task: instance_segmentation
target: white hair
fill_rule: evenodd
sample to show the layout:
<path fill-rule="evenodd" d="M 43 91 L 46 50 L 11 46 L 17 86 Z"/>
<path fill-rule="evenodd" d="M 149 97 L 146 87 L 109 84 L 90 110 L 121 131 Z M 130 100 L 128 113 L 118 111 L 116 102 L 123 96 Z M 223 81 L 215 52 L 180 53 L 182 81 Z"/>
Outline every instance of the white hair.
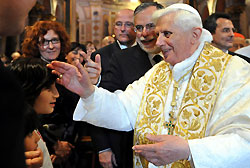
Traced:
<path fill-rule="evenodd" d="M 198 27 L 202 28 L 202 21 L 200 16 L 197 10 L 190 6 L 186 4 L 173 4 L 164 9 L 158 10 L 153 14 L 152 18 L 155 24 L 156 24 L 159 18 L 163 16 L 167 15 L 171 13 L 175 13 L 173 20 L 174 20 L 174 24 L 179 27 L 183 30 L 186 31 L 191 29 L 194 27 Z"/>

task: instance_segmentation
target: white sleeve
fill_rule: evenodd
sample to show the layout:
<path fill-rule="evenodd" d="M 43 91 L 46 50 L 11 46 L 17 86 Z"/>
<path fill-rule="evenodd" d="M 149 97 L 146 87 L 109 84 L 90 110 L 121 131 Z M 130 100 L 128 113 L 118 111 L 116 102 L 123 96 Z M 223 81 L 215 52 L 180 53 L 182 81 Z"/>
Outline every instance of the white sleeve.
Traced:
<path fill-rule="evenodd" d="M 129 85 L 125 91 L 118 90 L 112 93 L 102 88 L 95 87 L 95 91 L 91 96 L 86 99 L 80 98 L 74 113 L 73 119 L 77 121 L 86 121 L 94 125 L 111 129 L 122 131 L 129 131 L 133 129 L 135 124 L 141 100 L 144 90 L 147 79 L 151 73 L 151 69 L 150 72 L 145 75 L 138 80 Z"/>
<path fill-rule="evenodd" d="M 227 66 L 224 75 L 213 110 L 208 123 L 206 131 L 205 138 L 199 139 L 188 140 L 189 146 L 191 151 L 193 162 L 196 168 L 209 168 L 213 167 L 220 168 L 234 168 L 238 167 L 243 168 L 249 168 L 250 152 L 250 100 L 250 65 L 245 61 L 238 57 L 232 57 Z"/>
<path fill-rule="evenodd" d="M 239 136 L 240 135 L 234 134 L 227 134 L 225 135 L 210 136 L 202 139 L 196 139 L 190 140 L 188 141 L 189 145 L 192 155 L 193 162 L 196 168 L 249 168 L 250 166 L 249 162 L 250 158 L 250 146 L 249 142 Z"/>

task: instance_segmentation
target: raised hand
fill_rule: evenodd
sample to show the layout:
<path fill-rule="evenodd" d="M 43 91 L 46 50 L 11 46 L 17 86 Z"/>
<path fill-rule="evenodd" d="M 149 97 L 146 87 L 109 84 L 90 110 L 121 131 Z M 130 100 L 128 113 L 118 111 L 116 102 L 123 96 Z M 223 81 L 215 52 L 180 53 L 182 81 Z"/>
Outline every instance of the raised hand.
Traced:
<path fill-rule="evenodd" d="M 166 165 L 181 159 L 188 159 L 190 152 L 189 146 L 187 140 L 184 139 L 180 137 L 171 135 L 154 135 L 148 134 L 147 137 L 149 140 L 154 142 L 154 144 L 137 145 L 133 146 L 133 150 L 138 154 L 142 156 L 147 160 L 157 166 Z"/>
<path fill-rule="evenodd" d="M 94 91 L 94 87 L 92 84 L 87 71 L 85 70 L 79 61 L 76 61 L 76 65 L 75 66 L 70 64 L 58 61 L 52 61 L 51 64 L 49 64 L 46 66 L 52 69 L 53 69 L 52 73 L 56 74 L 60 77 L 57 80 L 58 83 L 66 87 L 66 88 L 84 98 L 85 98 L 89 97 Z"/>
<path fill-rule="evenodd" d="M 84 59 L 85 62 L 84 67 L 87 71 L 89 75 L 90 79 L 92 83 L 93 84 L 97 84 L 99 78 L 101 73 L 101 59 L 99 54 L 98 53 L 95 57 L 95 62 L 91 60 L 91 52 L 87 52 L 87 55 L 85 52 L 81 51 L 80 54 L 83 55 Z"/>

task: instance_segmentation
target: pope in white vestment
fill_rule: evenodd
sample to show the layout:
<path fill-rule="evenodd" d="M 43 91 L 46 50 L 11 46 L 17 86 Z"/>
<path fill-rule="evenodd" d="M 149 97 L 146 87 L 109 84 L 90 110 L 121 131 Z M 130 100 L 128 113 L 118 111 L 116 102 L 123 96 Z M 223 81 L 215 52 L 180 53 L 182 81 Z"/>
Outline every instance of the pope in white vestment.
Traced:
<path fill-rule="evenodd" d="M 154 143 L 147 140 L 146 134 L 177 136 L 187 140 L 190 151 L 190 157 L 179 161 L 177 160 L 170 164 L 163 165 L 151 159 L 149 164 L 142 156 L 135 155 L 134 160 L 134 167 L 145 167 L 154 168 L 156 163 L 162 167 L 185 167 L 208 168 L 246 168 L 250 167 L 250 101 L 250 65 L 242 59 L 236 56 L 233 57 L 212 46 L 207 42 L 211 41 L 212 37 L 206 30 L 198 28 L 194 30 L 191 38 L 195 39 L 200 30 L 199 42 L 195 50 L 190 56 L 179 62 L 172 64 L 171 55 L 169 47 L 164 48 L 164 43 L 170 43 L 171 38 L 175 38 L 175 32 L 170 32 L 172 24 L 167 24 L 167 31 L 161 21 L 167 21 L 168 15 L 172 18 L 176 16 L 176 11 L 183 10 L 197 16 L 199 15 L 197 11 L 188 5 L 184 4 L 175 4 L 166 8 L 164 12 L 170 10 L 171 12 L 160 15 L 156 23 L 156 29 L 159 33 L 158 43 L 166 53 L 167 57 L 163 61 L 156 65 L 141 78 L 133 83 L 123 92 L 119 90 L 113 93 L 109 92 L 104 89 L 95 87 L 93 93 L 87 98 L 80 98 L 74 114 L 74 120 L 81 121 L 86 121 L 97 126 L 123 131 L 129 131 L 135 128 L 135 137 L 134 141 L 135 145 Z M 146 155 L 143 155 L 146 159 L 151 158 Z"/>
<path fill-rule="evenodd" d="M 214 106 L 205 133 L 205 138 L 199 139 L 194 139 L 188 141 L 195 167 L 208 168 L 218 167 L 230 168 L 234 168 L 238 167 L 245 168 L 249 167 L 250 151 L 250 94 L 250 65 L 245 61 L 238 57 L 232 57 L 229 61 L 224 73 Z M 81 98 L 78 103 L 77 107 L 74 114 L 74 120 L 85 121 L 95 125 L 117 130 L 128 131 L 134 129 L 141 101 L 146 83 L 151 74 L 157 67 L 156 65 L 139 80 L 135 82 L 128 87 L 125 92 L 117 91 L 115 93 L 111 93 L 101 88 L 96 87 L 93 95 L 86 99 Z M 174 66 L 172 70 L 175 78 L 178 78 L 184 74 L 189 68 L 193 66 L 193 60 L 197 59 L 197 55 L 193 55 L 188 59 Z M 177 104 L 180 104 L 185 90 L 191 74 L 191 73 L 185 77 L 181 84 L 178 102 Z M 164 113 L 167 121 L 170 107 L 170 103 L 172 95 L 173 84 L 171 84 L 166 105 Z M 161 134 L 166 134 L 167 131 L 163 129 Z"/>

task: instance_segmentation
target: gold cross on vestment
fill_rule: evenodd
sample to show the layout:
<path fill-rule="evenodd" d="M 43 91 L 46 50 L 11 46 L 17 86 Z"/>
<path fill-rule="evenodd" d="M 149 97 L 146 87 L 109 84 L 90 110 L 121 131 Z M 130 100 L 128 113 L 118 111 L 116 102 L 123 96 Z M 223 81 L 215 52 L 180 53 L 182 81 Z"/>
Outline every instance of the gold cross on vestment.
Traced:
<path fill-rule="evenodd" d="M 165 122 L 164 126 L 167 127 L 168 131 L 168 135 L 173 135 L 174 130 L 175 126 L 172 121 L 171 119 L 169 122 Z"/>
<path fill-rule="evenodd" d="M 175 127 L 175 126 L 174 122 L 175 124 L 177 117 L 176 119 L 175 112 L 177 104 L 177 98 L 178 100 L 177 93 L 179 86 L 179 81 L 180 83 L 182 79 L 183 80 L 185 76 L 189 74 L 192 70 L 192 68 L 186 72 L 178 81 L 176 81 L 173 79 L 174 80 L 173 87 L 173 92 L 171 104 L 172 109 L 169 113 L 169 122 L 165 122 L 164 127 L 167 127 L 168 131 L 168 135 L 173 135 Z"/>

